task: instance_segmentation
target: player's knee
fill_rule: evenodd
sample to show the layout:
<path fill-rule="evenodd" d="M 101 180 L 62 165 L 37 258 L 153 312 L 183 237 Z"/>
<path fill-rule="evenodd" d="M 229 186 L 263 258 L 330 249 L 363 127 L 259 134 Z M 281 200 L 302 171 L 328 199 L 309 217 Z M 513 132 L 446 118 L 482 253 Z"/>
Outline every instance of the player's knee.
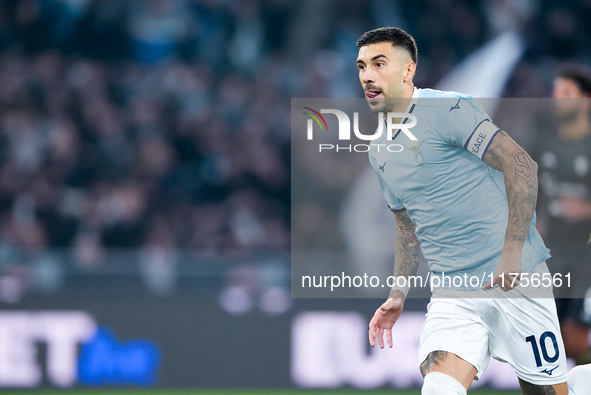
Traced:
<path fill-rule="evenodd" d="M 432 372 L 425 375 L 423 386 L 421 391 L 421 395 L 466 395 L 467 391 L 459 381 L 449 375 L 439 372 Z"/>

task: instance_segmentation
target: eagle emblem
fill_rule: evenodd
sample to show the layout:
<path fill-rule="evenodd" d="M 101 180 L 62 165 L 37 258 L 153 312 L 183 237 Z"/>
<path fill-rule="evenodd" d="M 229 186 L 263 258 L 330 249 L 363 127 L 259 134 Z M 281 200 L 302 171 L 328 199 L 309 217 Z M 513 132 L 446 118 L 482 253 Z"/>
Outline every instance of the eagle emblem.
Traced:
<path fill-rule="evenodd" d="M 425 140 L 425 139 L 418 141 L 415 145 L 409 147 L 410 150 L 412 150 L 416 161 L 419 165 L 423 163 L 424 161 L 424 156 L 421 150 L 421 147 Z"/>

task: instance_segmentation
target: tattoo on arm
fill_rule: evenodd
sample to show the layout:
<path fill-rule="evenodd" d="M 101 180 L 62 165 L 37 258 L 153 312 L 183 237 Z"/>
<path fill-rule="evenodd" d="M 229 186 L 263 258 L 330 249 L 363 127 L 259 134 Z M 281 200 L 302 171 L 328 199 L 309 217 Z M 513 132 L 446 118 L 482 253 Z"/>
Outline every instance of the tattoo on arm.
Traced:
<path fill-rule="evenodd" d="M 555 389 L 552 385 L 536 385 L 525 381 L 519 378 L 520 387 L 524 395 L 556 395 L 557 393 Z"/>
<path fill-rule="evenodd" d="M 515 168 L 514 168 L 515 174 L 523 179 L 527 184 L 531 183 L 532 179 L 535 175 L 532 164 L 533 162 L 525 152 L 519 152 L 514 155 Z"/>
<path fill-rule="evenodd" d="M 486 163 L 491 167 L 499 171 L 504 171 L 504 167 L 505 161 L 493 147 L 491 147 L 486 153 L 484 159 L 485 163 Z"/>
<path fill-rule="evenodd" d="M 404 276 L 415 275 L 419 265 L 421 254 L 420 243 L 416 236 L 415 231 L 416 227 L 412 222 L 407 214 L 406 210 L 394 213 L 396 221 L 397 231 L 395 239 L 395 265 L 394 276 Z"/>
<path fill-rule="evenodd" d="M 511 220 L 510 227 L 506 234 L 506 241 L 525 242 L 528 234 L 533 213 L 536 205 L 538 188 L 537 171 L 537 165 L 525 152 L 521 151 L 515 154 L 513 158 L 513 180 L 506 179 L 507 194 L 509 202 L 510 220 Z"/>
<path fill-rule="evenodd" d="M 432 351 L 427 357 L 420 365 L 420 370 L 423 376 L 431 372 L 431 370 L 434 365 L 438 365 L 445 360 L 447 356 L 447 352 L 443 351 Z"/>
<path fill-rule="evenodd" d="M 509 207 L 509 221 L 505 241 L 522 243 L 526 241 L 537 199 L 538 186 L 537 173 L 537 165 L 528 155 L 503 132 L 500 132 L 491 145 L 484 158 L 485 162 L 490 166 L 504 173 L 506 189 Z"/>

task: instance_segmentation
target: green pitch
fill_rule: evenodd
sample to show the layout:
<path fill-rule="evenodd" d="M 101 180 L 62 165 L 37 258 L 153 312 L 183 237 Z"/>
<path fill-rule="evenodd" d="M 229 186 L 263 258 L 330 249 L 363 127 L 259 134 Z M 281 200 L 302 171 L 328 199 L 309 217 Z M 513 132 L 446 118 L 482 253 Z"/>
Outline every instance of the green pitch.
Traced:
<path fill-rule="evenodd" d="M 280 395 L 358 395 L 362 394 L 379 395 L 418 395 L 420 390 L 380 390 L 376 391 L 340 390 L 269 390 L 188 390 L 184 391 L 178 390 L 133 390 L 129 390 L 71 391 L 70 390 L 58 391 L 31 391 L 27 390 L 19 391 L 1 391 L 2 395 L 56 395 L 60 394 L 69 395 L 96 395 L 100 394 L 111 395 L 133 395 L 137 394 L 158 395 L 271 395 L 275 394 Z M 519 392 L 509 391 L 481 391 L 475 390 L 469 392 L 469 394 L 480 395 L 519 395 Z"/>

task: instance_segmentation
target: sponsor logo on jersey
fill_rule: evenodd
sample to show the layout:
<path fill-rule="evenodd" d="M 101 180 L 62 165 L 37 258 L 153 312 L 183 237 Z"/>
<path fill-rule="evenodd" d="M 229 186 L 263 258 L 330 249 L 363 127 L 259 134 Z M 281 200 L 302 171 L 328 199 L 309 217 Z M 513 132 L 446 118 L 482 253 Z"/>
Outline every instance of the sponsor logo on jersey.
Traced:
<path fill-rule="evenodd" d="M 542 373 L 546 373 L 550 376 L 552 375 L 553 371 L 557 369 L 560 365 L 558 365 L 550 369 L 547 368 L 539 372 Z"/>

